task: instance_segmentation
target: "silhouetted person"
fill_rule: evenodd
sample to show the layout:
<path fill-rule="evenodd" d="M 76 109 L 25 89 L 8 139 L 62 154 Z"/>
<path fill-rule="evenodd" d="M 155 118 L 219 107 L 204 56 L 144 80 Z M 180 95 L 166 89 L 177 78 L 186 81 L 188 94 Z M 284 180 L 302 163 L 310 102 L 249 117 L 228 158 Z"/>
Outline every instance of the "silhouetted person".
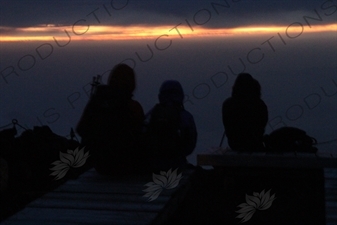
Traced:
<path fill-rule="evenodd" d="M 82 144 L 86 146 L 91 150 L 90 154 L 93 156 L 94 166 L 99 173 L 106 174 L 114 174 L 119 175 L 132 173 L 136 171 L 139 160 L 139 137 L 141 133 L 142 125 L 144 118 L 144 113 L 140 103 L 132 99 L 134 88 L 135 90 L 135 74 L 132 68 L 125 64 L 118 64 L 112 70 L 109 76 L 107 85 L 98 85 L 94 94 L 88 103 L 78 124 L 77 129 L 78 134 L 82 137 Z"/>
<path fill-rule="evenodd" d="M 240 73 L 237 78 L 232 89 L 232 96 L 224 101 L 222 107 L 222 118 L 229 145 L 233 150 L 242 151 L 262 151 L 264 147 L 263 144 L 263 137 L 268 118 L 268 112 L 267 107 L 263 100 L 261 100 L 261 87 L 258 81 L 253 78 L 249 73 Z"/>
<path fill-rule="evenodd" d="M 197 137 L 197 131 L 193 116 L 189 112 L 185 110 L 183 105 L 184 95 L 183 89 L 180 83 L 174 80 L 167 80 L 161 85 L 158 97 L 160 102 L 154 106 L 146 116 L 146 148 L 149 154 L 150 164 L 153 169 L 167 170 L 171 168 L 174 169 L 178 167 L 182 168 L 187 165 L 186 157 L 192 153 L 196 145 Z"/>

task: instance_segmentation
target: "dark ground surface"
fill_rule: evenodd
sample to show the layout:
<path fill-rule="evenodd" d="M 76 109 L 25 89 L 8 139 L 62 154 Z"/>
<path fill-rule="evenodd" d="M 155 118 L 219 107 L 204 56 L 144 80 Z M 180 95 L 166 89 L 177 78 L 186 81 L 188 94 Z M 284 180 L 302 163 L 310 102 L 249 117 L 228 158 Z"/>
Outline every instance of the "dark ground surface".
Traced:
<path fill-rule="evenodd" d="M 234 212 L 242 208 L 236 206 L 246 202 L 246 194 L 252 196 L 254 191 L 259 193 L 263 190 L 267 191 L 271 189 L 271 194 L 275 194 L 276 198 L 268 209 L 261 211 L 257 210 L 254 214 L 251 219 L 244 223 L 248 225 L 277 224 L 311 224 L 316 225 L 325 224 L 324 177 L 323 170 L 303 170 L 249 169 L 235 168 L 227 169 L 205 170 L 198 168 L 197 173 L 192 182 L 192 186 L 185 199 L 180 205 L 177 211 L 172 218 L 168 221 L 167 225 L 206 224 L 239 224 L 242 219 L 236 218 L 240 213 Z M 26 204 L 59 185 L 70 179 L 74 179 L 86 170 L 75 171 L 63 180 L 47 185 L 36 187 L 24 188 L 20 191 L 18 191 L 1 196 L 1 216 L 0 221 L 23 208 Z"/>
<path fill-rule="evenodd" d="M 89 163 L 81 168 L 71 168 L 66 176 L 60 180 L 56 180 L 52 177 L 48 177 L 43 179 L 38 180 L 34 180 L 29 182 L 17 184 L 13 184 L 6 192 L 0 194 L 0 223 L 24 208 L 29 203 L 63 184 L 70 179 L 77 179 L 80 175 L 92 167 Z"/>
<path fill-rule="evenodd" d="M 245 194 L 252 196 L 254 191 L 259 193 L 263 190 L 267 191 L 271 188 L 271 195 L 275 194 L 276 198 L 273 202 L 270 208 L 262 211 L 258 210 L 254 213 L 251 219 L 243 223 L 249 225 L 254 224 L 258 225 L 267 224 L 311 224 L 316 225 L 325 224 L 324 175 L 323 170 L 300 170 L 254 169 L 230 168 L 232 169 L 214 170 L 199 170 L 197 178 L 193 182 L 192 188 L 174 216 L 168 223 L 177 225 L 182 224 L 239 224 L 241 219 L 235 217 L 240 214 L 234 211 L 241 209 L 238 205 L 246 203 Z"/>

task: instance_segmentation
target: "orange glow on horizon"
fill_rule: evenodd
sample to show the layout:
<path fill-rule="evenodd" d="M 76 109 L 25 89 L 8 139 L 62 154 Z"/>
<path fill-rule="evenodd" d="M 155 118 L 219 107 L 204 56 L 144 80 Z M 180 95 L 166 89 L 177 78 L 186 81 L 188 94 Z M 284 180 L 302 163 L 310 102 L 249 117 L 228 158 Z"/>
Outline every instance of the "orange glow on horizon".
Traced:
<path fill-rule="evenodd" d="M 92 40 L 96 41 L 113 40 L 129 40 L 152 39 L 163 38 L 163 39 L 203 37 L 226 37 L 267 34 L 274 33 L 291 33 L 300 34 L 301 32 L 306 33 L 331 32 L 337 32 L 337 24 L 326 24 L 328 25 L 302 26 L 255 26 L 231 28 L 214 28 L 194 27 L 193 30 L 187 26 L 179 26 L 175 28 L 174 26 L 76 26 L 76 27 L 51 25 L 43 26 L 18 28 L 4 27 L 0 27 L 0 33 L 3 29 L 5 31 L 0 34 L 0 42 L 34 41 L 54 41 L 54 37 L 58 41 L 70 41 L 67 32 L 71 39 L 72 40 L 79 41 Z"/>

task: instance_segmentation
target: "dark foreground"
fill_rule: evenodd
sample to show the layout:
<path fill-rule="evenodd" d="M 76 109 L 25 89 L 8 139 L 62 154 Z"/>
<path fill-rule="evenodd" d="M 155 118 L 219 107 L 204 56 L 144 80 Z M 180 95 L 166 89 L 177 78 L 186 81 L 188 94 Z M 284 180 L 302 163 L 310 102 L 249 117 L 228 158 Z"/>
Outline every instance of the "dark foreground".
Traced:
<path fill-rule="evenodd" d="M 143 196 L 144 184 L 152 180 L 151 174 L 133 179 L 111 179 L 98 175 L 95 171 L 90 170 L 81 175 L 78 179 L 70 179 L 64 184 L 54 190 L 34 201 L 4 224 L 26 224 L 24 222 L 56 224 L 150 224 L 149 220 L 157 224 L 238 224 L 242 220 L 238 216 L 239 205 L 247 202 L 246 195 L 252 196 L 254 192 L 261 193 L 264 189 L 266 193 L 271 188 L 270 194 L 275 194 L 275 199 L 269 207 L 264 210 L 258 210 L 243 224 L 313 224 L 317 225 L 326 223 L 325 217 L 326 213 L 325 207 L 327 199 L 325 192 L 327 187 L 323 169 L 308 170 L 290 169 L 285 170 L 269 169 L 244 169 L 240 168 L 205 170 L 197 167 L 193 173 L 185 174 L 177 188 L 163 191 L 158 198 L 149 203 Z M 327 185 L 336 190 L 336 182 Z M 336 200 L 332 203 L 336 205 Z"/>
<path fill-rule="evenodd" d="M 268 209 L 261 211 L 257 210 L 249 220 L 244 224 L 255 224 L 259 225 L 264 224 L 325 224 L 325 212 L 324 181 L 323 170 L 279 170 L 251 169 L 247 170 L 236 168 L 237 169 L 213 171 L 198 171 L 198 179 L 194 180 L 193 185 L 190 191 L 176 213 L 167 224 L 238 224 L 242 220 L 236 217 L 240 214 L 234 211 L 237 211 L 242 208 L 236 206 L 246 202 L 246 194 L 252 196 L 254 192 L 258 192 L 271 190 L 271 194 L 275 194 L 276 198 Z"/>

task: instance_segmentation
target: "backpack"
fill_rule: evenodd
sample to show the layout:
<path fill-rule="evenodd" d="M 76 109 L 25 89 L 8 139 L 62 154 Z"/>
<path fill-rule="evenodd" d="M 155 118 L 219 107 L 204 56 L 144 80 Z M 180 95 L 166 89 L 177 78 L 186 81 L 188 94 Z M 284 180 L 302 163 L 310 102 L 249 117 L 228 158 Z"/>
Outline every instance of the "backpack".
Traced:
<path fill-rule="evenodd" d="M 318 144 L 316 139 L 308 135 L 305 131 L 298 128 L 292 127 L 282 127 L 272 132 L 264 137 L 264 142 L 268 151 L 277 152 L 297 152 L 316 153 L 318 149 L 314 145 Z"/>
<path fill-rule="evenodd" d="M 181 113 L 183 109 L 176 105 L 172 105 L 156 104 L 151 113 L 151 116 L 147 128 L 145 136 L 147 150 L 149 151 L 150 156 L 169 159 L 176 158 L 181 154 L 183 146 L 182 134 L 181 125 Z"/>

